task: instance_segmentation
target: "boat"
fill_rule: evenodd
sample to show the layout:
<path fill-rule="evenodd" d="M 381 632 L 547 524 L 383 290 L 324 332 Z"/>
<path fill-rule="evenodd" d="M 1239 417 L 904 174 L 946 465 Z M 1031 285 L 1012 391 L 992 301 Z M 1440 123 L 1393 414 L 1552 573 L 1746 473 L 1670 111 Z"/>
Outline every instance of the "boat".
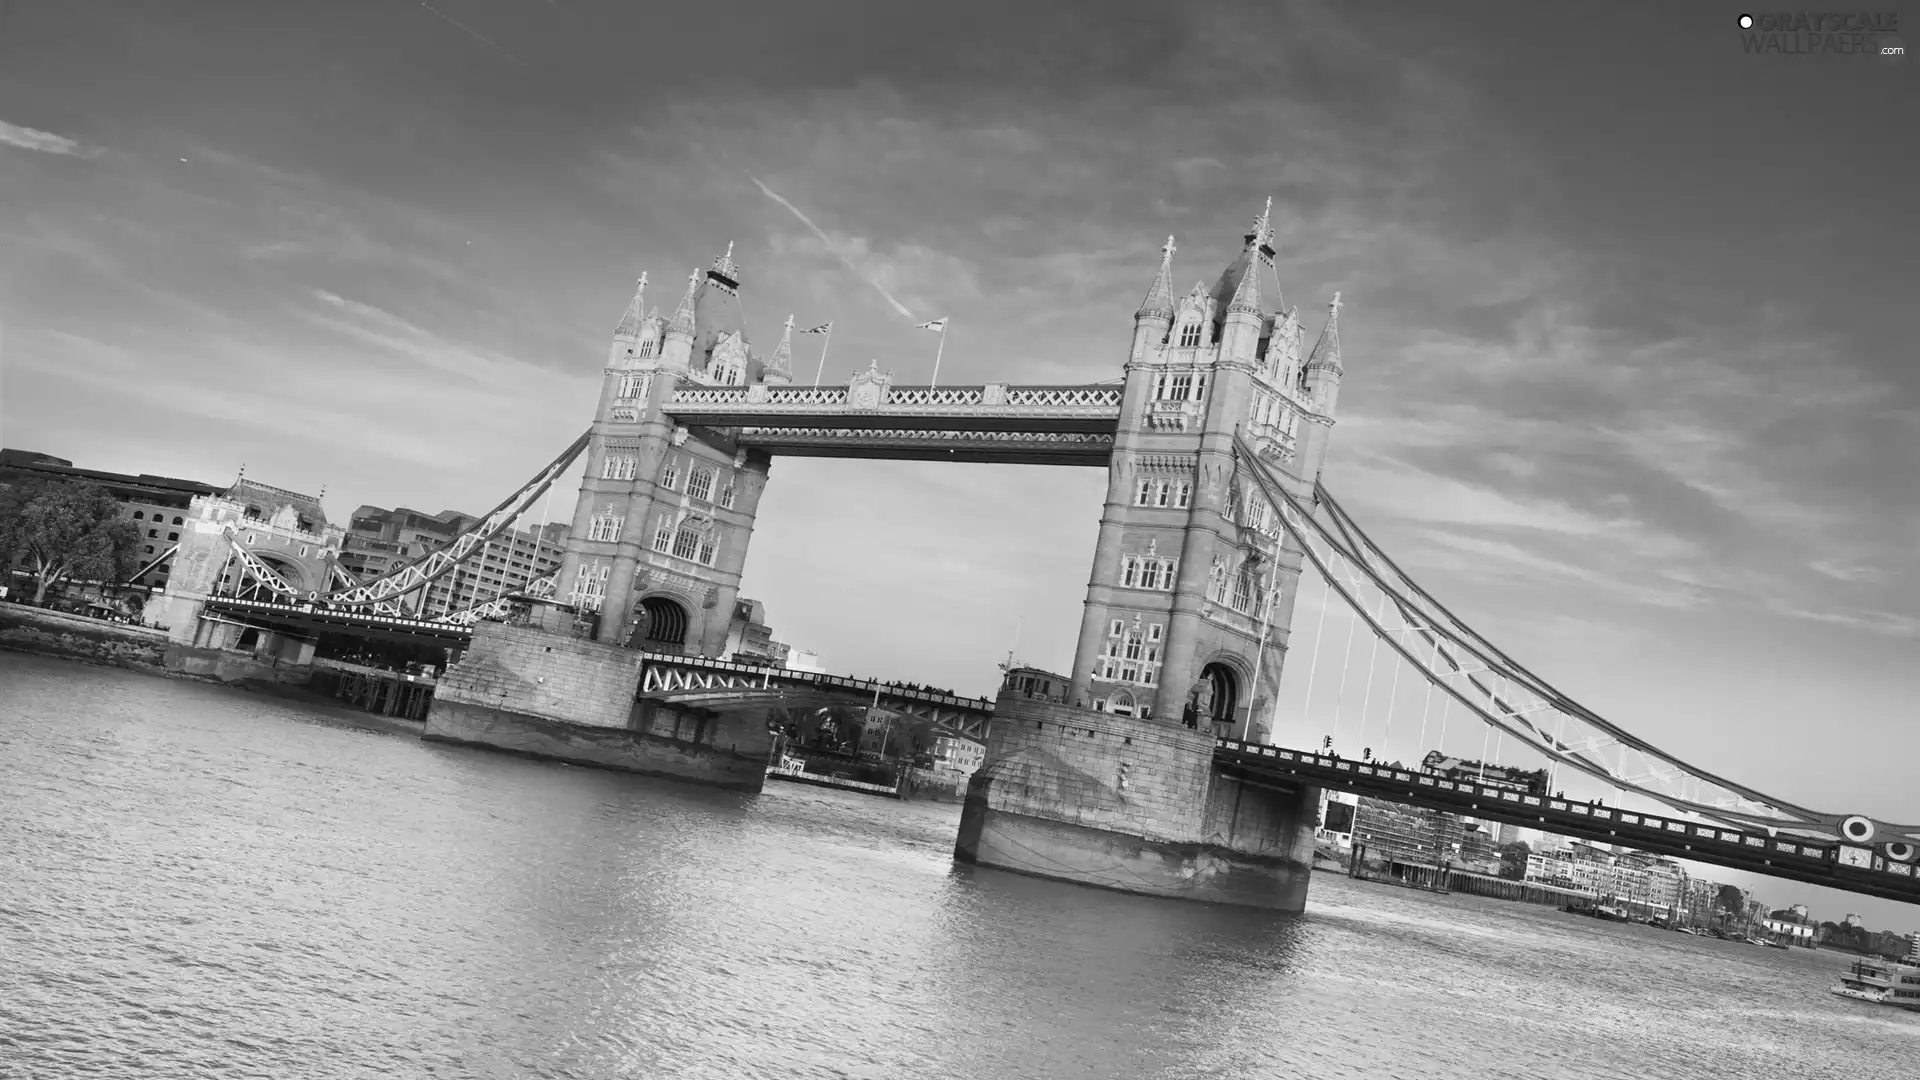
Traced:
<path fill-rule="evenodd" d="M 1920 965 L 1875 959 L 1856 960 L 1830 990 L 1834 995 L 1869 1003 L 1890 1005 L 1920 1013 Z"/>

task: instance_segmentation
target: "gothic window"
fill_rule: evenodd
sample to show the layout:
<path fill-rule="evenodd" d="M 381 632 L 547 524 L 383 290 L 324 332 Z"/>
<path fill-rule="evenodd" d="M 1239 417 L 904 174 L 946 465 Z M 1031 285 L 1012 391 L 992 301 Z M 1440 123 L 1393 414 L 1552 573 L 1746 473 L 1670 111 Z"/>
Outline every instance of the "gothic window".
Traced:
<path fill-rule="evenodd" d="M 699 534 L 690 529 L 680 529 L 675 537 L 671 554 L 678 559 L 694 560 L 698 551 L 700 540 Z"/>
<path fill-rule="evenodd" d="M 1162 479 L 1156 484 L 1155 505 L 1162 507 L 1170 506 L 1171 496 L 1171 482 Z"/>
<path fill-rule="evenodd" d="M 1162 400 L 1179 401 L 1188 400 L 1192 392 L 1193 374 L 1185 372 L 1163 374 L 1159 380 L 1157 397 Z"/>
<path fill-rule="evenodd" d="M 1174 583 L 1175 559 L 1125 554 L 1122 561 L 1121 583 L 1124 587 L 1160 591 L 1171 591 Z"/>
<path fill-rule="evenodd" d="M 1192 348 L 1201 345 L 1201 325 L 1197 322 L 1190 322 L 1180 327 L 1179 346 L 1183 348 Z"/>
<path fill-rule="evenodd" d="M 1199 401 L 1204 399 L 1206 391 L 1206 376 L 1203 372 L 1195 375 L 1190 400 Z"/>
<path fill-rule="evenodd" d="M 1094 676 L 1105 681 L 1116 681 L 1149 687 L 1157 686 L 1161 664 L 1159 642 L 1162 629 L 1161 623 L 1142 628 L 1135 626 L 1109 638 L 1095 667 Z"/>
<path fill-rule="evenodd" d="M 1193 483 L 1189 480 L 1180 480 L 1174 486 L 1174 507 L 1186 509 L 1190 504 Z"/>
<path fill-rule="evenodd" d="M 575 603 L 591 611 L 598 611 L 605 594 L 605 584 L 610 569 L 608 565 L 597 563 L 584 564 L 578 569 L 572 592 Z"/>
<path fill-rule="evenodd" d="M 1252 614 L 1260 591 L 1259 576 L 1250 569 L 1243 569 L 1234 579 L 1231 603 L 1233 609 L 1244 614 Z"/>
<path fill-rule="evenodd" d="M 621 399 L 635 399 L 643 397 L 647 394 L 650 384 L 651 377 L 649 373 L 628 373 L 622 376 L 617 396 Z"/>
<path fill-rule="evenodd" d="M 647 337 L 640 342 L 637 355 L 641 358 L 648 358 L 654 356 L 655 344 L 655 339 L 651 337 Z"/>
<path fill-rule="evenodd" d="M 1150 478 L 1144 478 L 1139 481 L 1134 505 L 1143 506 L 1150 505 L 1155 486 L 1155 482 Z"/>
<path fill-rule="evenodd" d="M 588 539 L 592 541 L 607 542 L 616 542 L 619 538 L 624 523 L 613 509 L 609 508 L 591 518 Z"/>
<path fill-rule="evenodd" d="M 734 506 L 735 488 L 732 480 L 728 479 L 721 488 L 718 503 L 721 507 L 730 509 Z"/>
<path fill-rule="evenodd" d="M 717 549 L 717 542 L 714 536 L 710 534 L 701 537 L 696 557 L 696 561 L 705 566 L 714 566 Z"/>
<path fill-rule="evenodd" d="M 633 480 L 637 471 L 637 460 L 634 455 L 608 455 L 603 464 L 603 478 L 617 480 Z"/>
<path fill-rule="evenodd" d="M 671 515 L 663 515 L 657 527 L 652 546 L 654 551 L 660 553 L 666 553 L 671 550 L 674 531 Z"/>
<path fill-rule="evenodd" d="M 1217 558 L 1210 569 L 1207 596 L 1210 601 L 1216 603 L 1227 603 L 1229 594 L 1228 573 L 1224 563 Z"/>
<path fill-rule="evenodd" d="M 714 481 L 714 472 L 710 469 L 699 467 L 691 468 L 688 475 L 687 494 L 693 498 L 708 502 L 712 492 Z"/>
<path fill-rule="evenodd" d="M 678 490 L 680 471 L 678 458 L 669 458 L 664 465 L 659 483 L 664 490 Z"/>

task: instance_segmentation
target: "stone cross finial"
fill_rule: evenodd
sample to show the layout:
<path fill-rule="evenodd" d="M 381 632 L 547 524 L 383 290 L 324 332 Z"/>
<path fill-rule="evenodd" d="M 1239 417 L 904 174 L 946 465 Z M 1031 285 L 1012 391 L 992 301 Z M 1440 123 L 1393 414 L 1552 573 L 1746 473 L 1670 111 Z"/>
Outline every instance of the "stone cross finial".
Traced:
<path fill-rule="evenodd" d="M 795 318 L 793 314 L 790 314 L 786 319 L 784 326 L 786 330 L 791 330 L 794 324 Z"/>
<path fill-rule="evenodd" d="M 1341 293 L 1337 290 L 1330 304 L 1330 317 L 1336 317 L 1342 305 Z"/>
<path fill-rule="evenodd" d="M 637 280 L 637 289 L 644 290 L 648 280 L 648 274 L 644 270 Z"/>
<path fill-rule="evenodd" d="M 1256 247 L 1267 244 L 1271 230 L 1270 221 L 1272 198 L 1268 196 L 1262 213 L 1256 222 L 1253 232 L 1253 243 Z"/>
<path fill-rule="evenodd" d="M 1163 263 L 1170 263 L 1171 259 L 1177 250 L 1175 243 L 1175 238 L 1171 233 L 1162 248 L 1163 256 Z"/>

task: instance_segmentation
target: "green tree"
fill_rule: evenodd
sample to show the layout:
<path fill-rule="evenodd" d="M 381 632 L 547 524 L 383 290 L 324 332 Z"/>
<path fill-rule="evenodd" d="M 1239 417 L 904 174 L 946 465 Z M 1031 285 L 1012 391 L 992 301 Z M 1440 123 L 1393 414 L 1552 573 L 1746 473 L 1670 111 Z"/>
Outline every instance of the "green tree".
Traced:
<path fill-rule="evenodd" d="M 1525 878 L 1528 857 L 1531 853 L 1530 845 L 1524 841 L 1516 841 L 1499 846 L 1498 851 L 1500 859 L 1500 877 L 1519 881 Z"/>
<path fill-rule="evenodd" d="M 119 517 L 120 506 L 106 490 L 96 485 L 48 481 L 31 481 L 16 486 L 0 508 L 11 524 L 0 525 L 0 544 L 4 544 L 2 562 L 23 561 L 35 582 L 34 604 L 41 604 L 49 588 L 68 578 L 109 581 L 122 580 L 140 567 L 140 533 L 137 525 Z"/>

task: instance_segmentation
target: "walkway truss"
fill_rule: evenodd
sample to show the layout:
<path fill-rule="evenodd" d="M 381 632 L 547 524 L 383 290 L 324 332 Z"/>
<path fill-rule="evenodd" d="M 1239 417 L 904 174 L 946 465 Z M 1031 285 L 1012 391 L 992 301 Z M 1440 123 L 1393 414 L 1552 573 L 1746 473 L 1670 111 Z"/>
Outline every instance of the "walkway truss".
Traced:
<path fill-rule="evenodd" d="M 1838 840 L 1857 845 L 1878 844 L 1889 860 L 1913 862 L 1920 826 L 1895 824 L 1863 816 L 1816 811 L 1764 794 L 1681 760 L 1587 709 L 1499 649 L 1413 581 L 1358 525 L 1323 486 L 1316 484 L 1311 507 L 1289 492 L 1276 474 L 1244 439 L 1236 440 L 1239 457 L 1275 511 L 1284 530 L 1329 587 L 1374 635 L 1456 705 L 1463 707 L 1502 739 L 1517 741 L 1546 761 L 1553 791 L 1567 769 L 1582 773 L 1625 795 L 1639 796 L 1710 824 Z"/>

